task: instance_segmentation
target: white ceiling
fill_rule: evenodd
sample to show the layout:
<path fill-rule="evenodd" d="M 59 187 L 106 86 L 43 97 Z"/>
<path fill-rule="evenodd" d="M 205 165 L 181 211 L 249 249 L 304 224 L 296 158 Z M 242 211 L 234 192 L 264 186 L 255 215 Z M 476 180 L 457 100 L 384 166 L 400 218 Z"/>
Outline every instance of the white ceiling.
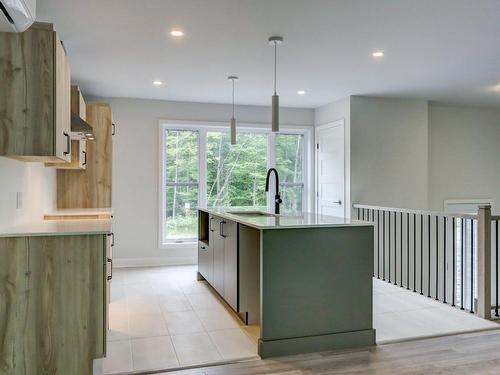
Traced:
<path fill-rule="evenodd" d="M 278 89 L 283 107 L 316 107 L 349 95 L 376 95 L 420 98 L 453 103 L 500 107 L 500 0 L 139 0 L 37 0 L 38 20 L 53 22 L 65 43 L 70 59 L 73 78 L 82 88 L 84 93 L 99 96 L 134 97 L 186 101 L 228 103 L 231 99 L 231 87 L 226 77 L 232 73 L 241 76 L 236 88 L 236 99 L 239 104 L 270 104 L 273 82 L 273 48 L 267 44 L 267 37 L 275 34 L 284 36 L 285 42 L 278 50 Z M 187 34 L 181 39 L 173 39 L 168 32 L 177 26 Z M 376 50 L 385 50 L 385 57 L 376 61 L 370 54 Z M 158 87 L 151 85 L 154 79 L 162 80 L 165 85 Z M 295 94 L 300 88 L 308 93 L 302 96 Z"/>

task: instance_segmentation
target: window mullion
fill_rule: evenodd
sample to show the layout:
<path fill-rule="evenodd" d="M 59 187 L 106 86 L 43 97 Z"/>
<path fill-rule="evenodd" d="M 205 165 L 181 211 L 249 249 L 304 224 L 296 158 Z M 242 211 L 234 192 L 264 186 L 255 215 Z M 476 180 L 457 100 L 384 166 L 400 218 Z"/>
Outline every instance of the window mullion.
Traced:
<path fill-rule="evenodd" d="M 268 153 L 267 157 L 268 161 L 268 169 L 271 168 L 275 168 L 276 166 L 276 137 L 275 133 L 271 132 L 269 133 L 268 134 Z M 274 200 L 273 200 L 271 196 L 271 192 L 268 192 L 266 195 L 267 202 L 267 206 L 269 210 L 273 209 Z"/>
<path fill-rule="evenodd" d="M 199 151 L 198 155 L 199 169 L 199 190 L 198 205 L 201 207 L 205 207 L 207 204 L 207 129 L 199 129 Z"/>

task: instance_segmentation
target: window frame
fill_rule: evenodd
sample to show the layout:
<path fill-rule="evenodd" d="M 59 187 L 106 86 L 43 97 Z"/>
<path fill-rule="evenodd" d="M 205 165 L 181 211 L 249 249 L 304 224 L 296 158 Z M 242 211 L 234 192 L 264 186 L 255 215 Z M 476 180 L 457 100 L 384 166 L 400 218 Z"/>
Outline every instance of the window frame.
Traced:
<path fill-rule="evenodd" d="M 181 241 L 167 241 L 166 236 L 166 201 L 165 194 L 167 185 L 165 179 L 165 134 L 166 130 L 189 130 L 198 132 L 198 206 L 204 207 L 207 203 L 207 164 L 206 159 L 207 147 L 207 133 L 212 131 L 229 132 L 229 125 L 224 122 L 202 121 L 188 121 L 159 119 L 159 179 L 158 194 L 159 198 L 158 227 L 158 248 L 166 248 L 183 247 L 196 243 L 197 239 Z M 312 197 L 310 192 L 314 191 L 312 173 L 313 169 L 311 156 L 313 148 L 312 139 L 313 126 L 302 126 L 282 124 L 279 134 L 295 134 L 304 136 L 303 157 L 303 182 L 302 211 L 307 212 L 312 206 Z M 276 134 L 272 132 L 270 124 L 246 123 L 237 123 L 238 128 L 244 132 L 267 134 L 268 143 L 267 168 L 276 167 L 276 157 L 275 153 L 276 139 Z M 273 209 L 274 205 L 273 200 L 268 192 L 267 197 L 267 209 Z"/>

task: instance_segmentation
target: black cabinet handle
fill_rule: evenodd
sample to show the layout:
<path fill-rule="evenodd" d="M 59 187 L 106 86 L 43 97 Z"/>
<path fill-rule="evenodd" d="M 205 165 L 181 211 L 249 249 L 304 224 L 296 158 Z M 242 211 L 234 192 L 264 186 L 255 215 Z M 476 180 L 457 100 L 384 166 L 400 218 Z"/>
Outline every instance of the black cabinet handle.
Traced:
<path fill-rule="evenodd" d="M 204 250 L 206 249 L 206 246 L 201 246 L 201 249 Z"/>
<path fill-rule="evenodd" d="M 107 276 L 107 280 L 109 281 L 112 280 L 113 272 L 113 260 L 111 258 L 107 258 L 107 262 L 109 262 L 111 266 L 111 271 L 110 275 Z"/>
<path fill-rule="evenodd" d="M 63 135 L 66 137 L 67 137 L 66 149 L 68 149 L 64 152 L 63 153 L 64 155 L 68 155 L 70 153 L 71 149 L 70 137 L 68 133 L 64 132 L 63 131 Z"/>
<path fill-rule="evenodd" d="M 209 230 L 212 232 L 214 232 L 214 230 L 212 226 L 212 221 L 215 219 L 212 217 L 211 216 L 210 221 Z"/>
<path fill-rule="evenodd" d="M 115 123 L 112 123 L 112 135 L 116 135 L 116 127 Z"/>
<path fill-rule="evenodd" d="M 115 239 L 114 234 L 113 232 L 112 232 L 107 235 L 111 237 L 111 245 L 109 246 L 114 247 L 115 243 Z"/>
<path fill-rule="evenodd" d="M 228 237 L 223 233 L 224 225 L 225 224 L 227 223 L 225 221 L 221 221 L 220 224 L 220 235 L 223 237 Z"/>
<path fill-rule="evenodd" d="M 87 163 L 87 158 L 86 154 L 87 155 L 86 151 L 82 151 L 82 152 L 84 156 L 84 160 L 82 164 L 82 165 L 86 165 Z"/>

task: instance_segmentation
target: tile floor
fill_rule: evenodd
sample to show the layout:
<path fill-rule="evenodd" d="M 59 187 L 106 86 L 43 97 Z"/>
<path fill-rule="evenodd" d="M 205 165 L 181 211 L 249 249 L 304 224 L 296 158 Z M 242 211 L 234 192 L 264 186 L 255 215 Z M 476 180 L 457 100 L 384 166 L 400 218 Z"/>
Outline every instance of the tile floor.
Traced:
<path fill-rule="evenodd" d="M 114 374 L 145 370 L 158 370 L 257 357 L 258 327 L 246 327 L 227 309 L 205 283 L 196 280 L 196 266 L 173 266 L 114 270 L 112 288 L 112 299 L 110 307 L 110 330 L 108 334 L 108 357 L 102 361 L 103 374 Z M 374 326 L 377 331 L 377 342 L 382 343 L 436 335 L 443 335 L 499 327 L 497 323 L 485 321 L 467 313 L 390 284 L 374 279 Z"/>
<path fill-rule="evenodd" d="M 227 310 L 205 283 L 196 280 L 196 266 L 176 266 L 127 269 L 115 269 L 113 275 L 110 310 L 110 330 L 108 334 L 108 355 L 102 362 L 102 373 L 107 374 L 124 373 L 143 370 L 157 370 L 242 359 L 257 358 L 257 347 L 255 327 L 246 327 L 232 313 Z"/>
<path fill-rule="evenodd" d="M 374 279 L 373 286 L 374 321 L 377 337 L 377 343 L 382 344 L 397 341 L 427 337 L 469 332 L 480 330 L 500 328 L 498 323 L 481 319 L 469 313 L 418 294 L 380 280 Z"/>

